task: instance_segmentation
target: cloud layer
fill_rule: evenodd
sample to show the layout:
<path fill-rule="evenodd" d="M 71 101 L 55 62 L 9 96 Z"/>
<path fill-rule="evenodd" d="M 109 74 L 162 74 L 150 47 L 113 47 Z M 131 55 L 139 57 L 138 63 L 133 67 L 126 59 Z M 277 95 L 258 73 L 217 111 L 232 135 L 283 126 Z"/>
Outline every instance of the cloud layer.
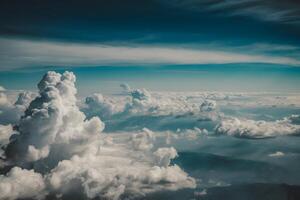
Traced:
<path fill-rule="evenodd" d="M 263 139 L 272 137 L 276 141 L 284 140 L 285 136 L 295 136 L 299 134 L 299 118 L 297 108 L 300 107 L 298 94 L 283 95 L 264 93 L 186 92 L 155 92 L 144 89 L 131 88 L 128 84 L 123 84 L 121 92 L 115 95 L 104 95 L 96 93 L 87 97 L 80 102 L 76 97 L 75 76 L 72 72 L 58 73 L 49 71 L 38 84 L 38 94 L 23 92 L 11 98 L 9 91 L 1 90 L 1 123 L 0 128 L 1 160 L 0 197 L 4 199 L 33 198 L 60 198 L 78 195 L 83 198 L 100 198 L 113 199 L 142 198 L 146 195 L 160 191 L 175 191 L 185 188 L 197 188 L 205 186 L 228 185 L 222 181 L 210 180 L 211 172 L 211 167 L 223 168 L 217 163 L 212 166 L 210 158 L 200 156 L 180 158 L 184 149 L 200 149 L 204 151 L 219 151 L 220 156 L 227 153 L 236 155 L 232 147 L 240 143 L 245 144 L 237 154 L 242 157 L 241 152 L 248 151 L 249 145 L 258 145 L 266 140 L 254 141 L 245 139 Z M 268 149 L 262 148 L 262 152 L 251 152 L 269 160 L 276 162 L 297 155 L 288 148 L 276 144 Z M 184 171 L 181 167 L 190 171 L 194 165 L 210 170 L 200 173 Z M 17 119 L 10 120 L 8 113 L 14 113 Z M 191 165 L 185 165 L 188 160 L 198 160 Z M 205 177 L 203 182 L 195 181 L 201 178 Z M 219 139 L 221 144 L 215 144 Z M 242 167 L 246 161 L 241 161 Z M 289 177 L 283 180 L 293 179 Z"/>
<path fill-rule="evenodd" d="M 173 148 L 154 148 L 152 143 L 155 138 L 150 130 L 146 129 L 135 134 L 110 135 L 100 134 L 104 128 L 104 124 L 97 116 L 87 120 L 76 104 L 75 74 L 68 72 L 62 73 L 48 72 L 38 84 L 39 94 L 30 104 L 16 127 L 17 131 L 11 138 L 5 150 L 4 162 L 0 165 L 13 168 L 7 174 L 0 176 L 0 197 L 6 199 L 31 198 L 44 198 L 48 195 L 65 195 L 77 190 L 83 191 L 82 195 L 88 198 L 98 198 L 117 199 L 125 195 L 140 196 L 150 192 L 162 190 L 176 190 L 182 188 L 195 188 L 197 182 L 178 166 L 170 164 L 170 160 L 176 157 L 178 152 Z M 0 127 L 6 140 L 12 133 L 12 127 Z"/>

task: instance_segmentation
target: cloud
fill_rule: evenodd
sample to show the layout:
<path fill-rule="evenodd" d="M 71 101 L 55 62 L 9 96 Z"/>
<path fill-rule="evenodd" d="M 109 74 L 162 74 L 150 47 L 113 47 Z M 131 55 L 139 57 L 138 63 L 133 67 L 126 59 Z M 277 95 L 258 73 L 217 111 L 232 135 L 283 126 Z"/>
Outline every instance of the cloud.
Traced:
<path fill-rule="evenodd" d="M 205 100 L 200 106 L 200 111 L 204 112 L 207 111 L 211 111 L 215 110 L 217 105 L 215 101 L 211 100 Z"/>
<path fill-rule="evenodd" d="M 130 91 L 130 94 L 132 98 L 132 100 L 131 102 L 126 104 L 124 113 L 125 112 L 134 113 L 144 112 L 146 113 L 150 112 L 154 113 L 155 112 L 159 109 L 159 105 L 156 99 L 152 98 L 151 94 L 145 89 L 134 89 Z"/>
<path fill-rule="evenodd" d="M 178 156 L 177 152 L 174 148 L 170 147 L 172 148 L 159 148 L 156 152 L 155 150 L 154 154 L 156 158 L 156 161 L 159 165 L 160 166 L 166 167 L 170 165 L 171 159 L 173 159 Z"/>
<path fill-rule="evenodd" d="M 161 167 L 155 163 L 151 164 L 151 160 L 147 160 L 152 157 L 145 157 L 138 152 L 131 152 L 127 149 L 123 147 L 108 147 L 104 146 L 100 151 L 102 151 L 102 156 L 98 156 L 93 154 L 81 157 L 75 156 L 68 160 L 60 162 L 56 168 L 54 168 L 50 176 L 48 177 L 50 185 L 54 190 L 58 190 L 62 192 L 69 186 L 76 183 L 76 180 L 79 181 L 87 197 L 92 198 L 99 197 L 111 199 L 119 199 L 122 194 L 127 193 L 127 195 L 138 195 L 163 189 L 174 190 L 180 188 L 191 187 L 195 187 L 195 183 L 193 179 L 189 178 L 186 173 L 181 170 L 178 166 L 171 166 Z"/>
<path fill-rule="evenodd" d="M 10 125 L 0 125 L 0 145 L 2 145 L 8 143 L 10 137 L 13 133 L 14 132 L 13 129 L 12 125 L 8 124 Z"/>
<path fill-rule="evenodd" d="M 247 119 L 251 119 L 255 122 L 261 120 L 264 122 L 271 123 L 281 119 L 286 121 L 285 125 L 282 121 L 282 127 L 286 126 L 289 127 L 299 124 L 299 115 L 290 115 L 296 112 L 290 112 L 299 106 L 299 95 L 295 93 L 289 94 L 283 94 L 264 92 L 235 93 L 229 92 L 156 92 L 143 89 L 138 89 L 132 88 L 130 93 L 119 95 L 99 95 L 99 98 L 94 97 L 90 103 L 81 108 L 88 117 L 99 116 L 106 122 L 106 132 L 141 130 L 145 127 L 152 129 L 154 131 L 170 131 L 175 132 L 180 129 L 179 134 L 185 134 L 191 138 L 197 138 L 197 131 L 193 131 L 189 135 L 187 129 L 193 130 L 196 126 L 201 129 L 206 129 L 210 132 L 214 132 L 214 127 L 229 117 L 233 117 L 242 122 Z M 290 116 L 285 119 L 282 119 L 285 116 Z M 135 91 L 133 96 L 132 91 Z"/>
<path fill-rule="evenodd" d="M 31 170 L 22 169 L 18 167 L 14 167 L 9 171 L 7 175 L 0 175 L 0 199 L 9 199 L 7 200 L 16 199 L 22 199 L 33 198 L 38 199 L 44 197 L 45 193 L 45 186 L 46 188 L 42 175 Z"/>
<path fill-rule="evenodd" d="M 27 92 L 23 92 L 19 93 L 18 97 L 15 103 L 13 104 L 18 105 L 22 105 L 27 107 L 30 103 L 35 97 L 36 95 L 33 93 L 29 91 L 25 91 Z"/>
<path fill-rule="evenodd" d="M 177 190 L 183 188 L 196 188 L 196 181 L 185 172 L 178 165 L 171 165 L 171 160 L 177 156 L 175 148 L 155 148 L 153 143 L 155 139 L 154 133 L 147 128 L 135 133 L 109 134 L 101 133 L 105 124 L 97 117 L 87 118 L 79 109 L 77 105 L 75 81 L 76 77 L 72 72 L 66 72 L 62 74 L 54 72 L 48 72 L 38 84 L 39 94 L 30 104 L 17 126 L 18 133 L 10 137 L 10 142 L 5 149 L 5 165 L 13 167 L 7 174 L 0 177 L 0 197 L 7 199 L 30 198 L 45 198 L 49 195 L 63 196 L 67 194 L 71 194 L 75 191 L 82 191 L 80 195 L 85 198 L 118 199 L 124 196 L 142 196 L 148 193 L 163 190 Z"/>
<path fill-rule="evenodd" d="M 121 85 L 120 83 L 120 86 L 124 91 L 125 92 L 127 93 L 131 91 L 131 87 L 126 83 L 122 83 Z"/>
<path fill-rule="evenodd" d="M 288 117 L 287 120 L 291 121 L 291 123 L 295 124 L 300 125 L 300 115 L 292 115 Z"/>
<path fill-rule="evenodd" d="M 144 113 L 158 115 L 183 114 L 187 114 L 203 112 L 208 112 L 216 110 L 216 101 L 210 99 L 218 98 L 215 96 L 203 94 L 196 94 L 196 98 L 198 98 L 199 102 L 189 102 L 189 95 L 175 94 L 169 93 L 169 94 L 165 92 L 161 93 L 155 93 L 155 95 L 151 92 L 145 89 L 131 89 L 130 94 L 131 98 L 131 102 L 127 102 L 125 106 L 125 111 L 123 112 L 128 112 L 132 114 L 139 114 Z"/>
<path fill-rule="evenodd" d="M 169 130 L 176 131 L 176 129 L 184 127 L 183 129 L 193 129 L 194 127 L 203 126 L 202 129 L 209 127 L 217 121 L 221 113 L 216 110 L 216 103 L 214 99 L 223 100 L 227 96 L 208 93 L 177 93 L 157 92 L 149 91 L 145 89 L 131 89 L 129 93 L 118 95 L 108 95 L 94 94 L 86 98 L 84 104 L 81 109 L 89 118 L 95 116 L 101 117 L 106 124 L 105 132 L 142 130 L 145 127 L 153 129 L 155 131 L 162 131 Z"/>
<path fill-rule="evenodd" d="M 11 124 L 5 125 L 1 125 L 0 123 L 0 158 L 4 158 L 5 157 L 4 150 L 3 150 L 5 147 L 9 142 L 10 137 L 14 134 L 15 134 L 15 130 L 14 132 L 13 127 Z M 1 161 L 0 163 L 0 168 L 1 166 Z"/>
<path fill-rule="evenodd" d="M 287 118 L 280 120 L 268 122 L 263 120 L 257 121 L 246 119 L 230 118 L 226 118 L 221 121 L 219 125 L 215 128 L 216 134 L 225 134 L 237 137 L 257 139 L 264 138 L 274 137 L 282 135 L 295 135 L 300 133 L 300 126 L 291 123 L 291 121 Z"/>
<path fill-rule="evenodd" d="M 76 79 L 73 73 L 66 72 L 62 75 L 54 72 L 48 72 L 38 84 L 39 92 L 39 96 L 34 99 L 30 104 L 24 115 L 19 122 L 18 129 L 20 133 L 14 142 L 10 144 L 8 149 L 15 154 L 14 157 L 19 158 L 19 157 L 30 158 L 31 162 L 33 157 L 37 160 L 44 158 L 48 156 L 49 150 L 53 144 L 64 143 L 77 142 L 82 144 L 93 138 L 97 134 L 103 130 L 104 124 L 97 118 L 93 118 L 89 120 L 85 120 L 84 113 L 80 112 L 76 104 L 76 99 L 75 95 L 77 91 L 74 85 Z"/>
<path fill-rule="evenodd" d="M 155 139 L 154 133 L 150 130 L 144 127 L 143 132 L 134 134 L 132 134 L 130 142 L 134 149 L 139 150 L 148 150 L 152 149 L 153 145 L 153 142 Z"/>
<path fill-rule="evenodd" d="M 9 98 L 7 94 L 5 93 L 9 91 L 0 91 L 0 124 L 16 124 L 21 116 L 24 112 L 28 106 L 31 100 L 34 98 L 35 94 L 31 92 L 27 92 L 27 91 L 19 93 L 16 101 L 13 99 Z"/>
<path fill-rule="evenodd" d="M 292 24 L 299 24 L 300 20 L 300 14 L 299 3 L 296 1 L 291 1 L 269 0 L 239 0 L 241 1 L 234 0 L 230 0 L 212 1 L 208 0 L 204 1 L 194 0 L 175 0 L 170 2 L 182 8 L 189 9 L 195 11 L 201 12 L 205 11 L 208 12 L 212 12 L 220 16 L 244 16 L 251 17 L 263 21 L 267 21 L 283 23 Z"/>
<path fill-rule="evenodd" d="M 8 99 L 6 94 L 3 92 L 6 90 L 1 90 L 0 93 L 0 106 L 3 107 L 9 105 L 10 103 Z"/>
<path fill-rule="evenodd" d="M 277 151 L 277 152 L 269 154 L 268 156 L 273 157 L 281 157 L 285 155 L 283 152 Z"/>
<path fill-rule="evenodd" d="M 80 195 L 84 198 L 117 199 L 137 197 L 141 198 L 151 192 L 189 188 L 196 188 L 196 180 L 171 161 L 179 155 L 173 145 L 186 149 L 193 148 L 199 148 L 199 144 L 211 151 L 209 144 L 216 145 L 217 137 L 209 137 L 216 125 L 216 133 L 230 135 L 243 138 L 266 138 L 284 135 L 293 135 L 299 133 L 299 115 L 294 115 L 275 121 L 250 120 L 240 117 L 229 117 L 221 112 L 223 107 L 229 109 L 228 103 L 235 101 L 247 108 L 249 99 L 257 104 L 258 100 L 266 101 L 264 108 L 274 104 L 279 105 L 284 101 L 284 112 L 290 102 L 297 102 L 298 96 L 288 96 L 284 98 L 277 95 L 261 94 L 253 94 L 204 92 L 188 93 L 155 92 L 142 89 L 132 89 L 126 94 L 110 96 L 94 94 L 86 98 L 85 104 L 80 110 L 76 96 L 75 75 L 69 71 L 62 74 L 54 72 L 48 72 L 38 84 L 39 94 L 32 100 L 30 95 L 20 94 L 15 103 L 8 103 L 12 106 L 28 104 L 21 117 L 15 125 L 0 126 L 0 132 L 8 145 L 4 145 L 5 155 L 1 164 L 6 169 L 12 168 L 10 172 L 0 177 L 0 193 L 8 199 L 66 197 L 71 194 Z M 108 132 L 109 129 L 102 132 L 104 127 L 113 128 L 117 127 L 119 132 Z M 102 122 L 98 115 L 107 116 Z M 222 152 L 228 153 L 221 142 Z M 227 148 L 236 144 L 226 143 Z M 29 180 L 23 180 L 24 176 L 30 176 Z M 229 138 L 225 142 L 234 141 Z M 219 148 L 213 148 L 214 153 Z M 127 133 L 126 128 L 132 130 Z M 189 144 L 188 148 L 182 144 Z M 250 145 L 251 141 L 244 143 Z"/>
<path fill-rule="evenodd" d="M 87 115 L 88 116 L 98 116 L 102 118 L 109 118 L 113 115 L 122 112 L 123 109 L 124 111 L 124 106 L 122 106 L 116 102 L 115 102 L 111 99 L 106 97 L 99 93 L 94 93 L 93 95 L 86 97 L 85 101 L 86 107 L 83 108 L 83 110 Z"/>
<path fill-rule="evenodd" d="M 177 130 L 178 136 L 177 134 L 177 139 L 183 139 L 192 140 L 196 140 L 199 136 L 204 135 L 208 135 L 208 131 L 204 128 L 205 129 L 201 129 L 197 127 L 192 128 L 194 129 Z"/>
<path fill-rule="evenodd" d="M 117 65 L 132 64 L 212 64 L 237 63 L 266 63 L 290 65 L 300 66 L 300 61 L 296 59 L 292 58 L 277 56 L 269 56 L 249 54 L 236 53 L 228 51 L 200 49 L 186 48 L 178 48 L 163 46 L 119 46 L 99 45 L 68 43 L 61 43 L 23 40 L 5 39 L 3 37 L 0 41 L 1 46 L 10 46 L 9 51 L 4 51 L 1 55 L 1 69 L 4 70 L 36 66 L 60 66 L 64 67 L 87 66 Z"/>

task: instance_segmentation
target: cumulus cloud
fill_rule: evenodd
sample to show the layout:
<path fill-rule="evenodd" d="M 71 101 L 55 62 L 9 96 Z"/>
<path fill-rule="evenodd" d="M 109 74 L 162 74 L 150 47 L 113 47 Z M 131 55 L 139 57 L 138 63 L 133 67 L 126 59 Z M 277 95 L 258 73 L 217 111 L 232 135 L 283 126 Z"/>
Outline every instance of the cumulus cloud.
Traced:
<path fill-rule="evenodd" d="M 75 78 L 74 73 L 66 72 L 62 75 L 54 72 L 48 72 L 38 84 L 39 92 L 39 96 L 34 99 L 30 104 L 24 115 L 19 122 L 18 129 L 20 133 L 15 139 L 16 140 L 8 146 L 9 154 L 14 153 L 14 157 L 18 157 L 41 159 L 47 157 L 52 144 L 68 143 L 72 142 L 83 143 L 91 139 L 97 134 L 103 130 L 104 124 L 97 118 L 93 118 L 90 120 L 85 120 L 85 115 L 80 111 L 76 105 L 76 99 Z"/>
<path fill-rule="evenodd" d="M 207 99 L 213 97 L 203 95 L 195 96 L 200 99 L 200 107 L 198 102 L 189 101 L 190 95 L 169 94 L 157 93 L 153 94 L 145 89 L 133 89 L 129 93 L 132 101 L 127 103 L 125 107 L 126 111 L 132 113 L 143 113 L 161 115 L 177 114 L 181 114 L 205 112 L 214 111 L 216 108 L 217 103 L 213 100 Z"/>
<path fill-rule="evenodd" d="M 160 166 L 166 167 L 170 165 L 171 159 L 173 159 L 178 156 L 177 152 L 174 148 L 170 147 L 172 148 L 159 148 L 156 152 L 155 150 L 154 155 L 156 159 L 156 161 L 159 165 Z"/>
<path fill-rule="evenodd" d="M 191 113 L 195 112 L 199 112 L 199 106 L 197 103 L 193 103 L 188 101 L 188 96 L 184 96 L 176 94 L 160 93 L 154 93 L 149 91 L 145 89 L 133 89 L 130 93 L 131 98 L 131 102 L 128 102 L 125 108 L 128 113 L 135 114 L 160 115 L 160 116 L 167 115 L 179 115 Z"/>
<path fill-rule="evenodd" d="M 26 107 L 29 106 L 30 102 L 34 99 L 35 95 L 34 93 L 27 91 L 19 93 L 18 97 L 15 103 L 13 104 L 18 105 L 22 105 Z"/>
<path fill-rule="evenodd" d="M 145 89 L 134 89 L 130 91 L 130 95 L 132 99 L 132 101 L 126 104 L 125 112 L 136 113 L 154 113 L 159 110 L 159 105 L 156 99 L 152 98 L 152 96 L 150 92 Z"/>
<path fill-rule="evenodd" d="M 10 142 L 5 150 L 7 164 L 13 167 L 7 174 L 0 177 L 0 197 L 7 199 L 30 198 L 46 198 L 47 194 L 59 196 L 82 190 L 82 195 L 88 198 L 118 199 L 125 195 L 139 196 L 151 192 L 162 190 L 175 190 L 183 188 L 192 188 L 196 187 L 195 181 L 177 165 L 171 165 L 171 160 L 177 156 L 175 148 L 154 148 L 153 144 L 155 137 L 153 132 L 145 128 L 140 133 L 118 134 L 101 134 L 105 124 L 97 117 L 93 117 L 88 120 L 85 115 L 81 112 L 76 104 L 75 74 L 68 72 L 62 73 L 48 72 L 38 84 L 39 94 L 31 103 L 20 120 L 16 129 L 18 133 L 10 137 Z M 95 96 L 88 102 L 103 102 L 100 96 Z M 137 99 L 144 100 L 144 96 L 140 95 Z M 25 167 L 36 171 L 19 168 Z M 11 130 L 10 126 L 5 128 Z M 24 102 L 21 98 L 20 102 Z"/>
<path fill-rule="evenodd" d="M 11 124 L 7 125 L 0 125 L 0 145 L 7 144 L 11 135 L 14 133 L 13 128 Z"/>
<path fill-rule="evenodd" d="M 124 109 L 124 106 L 118 106 L 116 102 L 112 101 L 112 99 L 106 97 L 99 93 L 96 93 L 92 95 L 87 97 L 86 97 L 85 101 L 86 107 L 83 109 L 85 113 L 89 116 L 98 116 L 102 118 L 108 118 L 115 114 L 122 112 L 122 109 Z"/>
<path fill-rule="evenodd" d="M 18 94 L 17 100 L 12 99 L 8 97 L 9 96 L 5 93 L 7 92 L 5 89 L 4 91 L 0 91 L 0 124 L 16 124 L 19 120 L 19 119 L 24 112 L 35 95 L 34 93 L 25 91 Z"/>
<path fill-rule="evenodd" d="M 276 112 L 271 112 L 271 110 L 277 110 L 281 109 L 289 115 L 292 113 L 287 110 L 299 106 L 299 95 L 295 94 L 289 94 L 285 96 L 279 96 L 275 93 L 256 92 L 250 93 L 214 92 L 159 92 L 133 88 L 127 95 L 112 95 L 108 96 L 99 94 L 95 94 L 88 97 L 85 104 L 82 109 L 88 117 L 99 116 L 105 121 L 107 125 L 105 131 L 125 131 L 140 130 L 145 127 L 150 128 L 156 131 L 164 131 L 168 130 L 175 131 L 179 128 L 183 131 L 197 127 L 210 131 L 214 131 L 214 127 L 222 120 L 229 119 L 223 116 L 231 116 L 241 121 L 246 117 L 255 121 L 260 120 L 274 120 L 279 119 L 283 116 L 278 117 Z M 288 124 L 299 125 L 298 115 L 288 117 L 286 125 L 291 126 Z M 197 130 L 185 135 L 192 139 L 197 137 Z M 261 114 L 260 110 L 267 110 L 268 113 Z M 253 112 L 248 112 L 249 108 L 253 108 Z"/>
<path fill-rule="evenodd" d="M 257 121 L 246 119 L 230 118 L 226 118 L 221 121 L 221 123 L 217 126 L 215 130 L 217 134 L 225 134 L 238 137 L 249 138 L 258 138 L 256 139 L 263 138 L 274 137 L 282 135 L 295 135 L 300 133 L 300 125 L 292 124 L 290 120 L 286 118 L 282 120 L 273 121 L 269 122 L 261 120 Z"/>
<path fill-rule="evenodd" d="M 9 199 L 7 200 L 18 199 L 35 198 L 37 199 L 45 197 L 45 186 L 46 188 L 42 175 L 31 170 L 22 169 L 18 167 L 14 167 L 9 171 L 7 175 L 0 175 L 0 199 Z"/>
<path fill-rule="evenodd" d="M 149 128 L 153 127 L 155 131 L 176 130 L 177 128 L 192 129 L 202 123 L 213 123 L 218 120 L 219 116 L 221 113 L 217 111 L 216 106 L 217 104 L 215 99 L 222 100 L 228 96 L 226 95 L 213 95 L 209 93 L 183 93 L 161 92 L 155 92 L 144 89 L 132 89 L 125 95 L 111 95 L 93 94 L 85 99 L 85 104 L 82 105 L 81 110 L 85 113 L 88 118 L 95 116 L 100 116 L 107 125 L 105 131 L 130 131 L 134 130 L 138 131 L 145 127 Z M 200 128 L 207 128 L 207 124 L 206 126 Z"/>
<path fill-rule="evenodd" d="M 48 178 L 51 187 L 58 192 L 66 192 L 72 188 L 64 187 L 75 184 L 78 181 L 87 197 L 92 198 L 99 197 L 111 199 L 119 199 L 121 195 L 126 193 L 129 195 L 139 195 L 159 190 L 167 189 L 174 190 L 187 187 L 195 187 L 195 181 L 191 178 L 177 166 L 160 166 L 161 163 L 155 160 L 157 156 L 152 154 L 145 154 L 141 151 L 124 146 L 120 144 L 116 143 L 112 145 L 103 145 L 100 150 L 94 151 L 98 153 L 89 152 L 88 156 L 74 156 L 69 160 L 65 160 L 59 163 L 56 168 L 54 168 Z M 168 162 L 168 158 L 172 159 L 172 155 L 162 155 Z"/>
<path fill-rule="evenodd" d="M 190 140 L 194 140 L 198 138 L 199 136 L 204 135 L 208 135 L 208 131 L 204 128 L 205 129 L 201 129 L 197 127 L 192 128 L 194 129 L 177 130 L 177 132 L 180 134 L 176 137 L 180 138 L 184 138 Z"/>
<path fill-rule="evenodd" d="M 85 99 L 85 106 L 82 110 L 86 113 L 87 116 L 99 116 L 105 118 L 110 118 L 114 115 L 118 115 L 120 117 L 126 117 L 136 115 L 166 115 L 172 112 L 180 112 L 179 109 L 185 110 L 183 101 L 180 106 L 180 100 L 169 99 L 162 97 L 159 99 L 153 96 L 148 90 L 144 89 L 130 89 L 125 93 L 131 98 L 125 98 L 121 97 L 116 99 L 116 98 L 105 96 L 101 94 L 97 93 L 90 96 Z"/>
<path fill-rule="evenodd" d="M 216 105 L 217 105 L 215 101 L 211 100 L 205 100 L 200 106 L 200 110 L 204 112 L 207 111 L 212 111 L 216 109 Z"/>
<path fill-rule="evenodd" d="M 13 130 L 13 126 L 11 124 L 5 125 L 1 125 L 0 123 L 0 158 L 4 158 L 5 156 L 3 149 L 5 148 L 8 143 L 9 145 L 10 137 L 16 132 Z M 0 166 L 1 168 L 1 163 Z"/>
<path fill-rule="evenodd" d="M 77 77 L 72 73 L 67 71 L 63 74 L 48 72 L 38 84 L 39 92 L 37 96 L 22 92 L 14 103 L 5 95 L 3 102 L 11 107 L 22 107 L 23 112 L 17 123 L 0 126 L 1 140 L 5 153 L 2 157 L 6 166 L 13 169 L 0 177 L 0 191 L 4 199 L 31 198 L 45 198 L 55 196 L 60 197 L 77 191 L 85 198 L 118 199 L 145 195 L 150 192 L 196 187 L 195 179 L 191 177 L 178 166 L 171 163 L 178 155 L 177 150 L 171 146 L 183 142 L 199 141 L 200 136 L 205 136 L 219 123 L 215 130 L 219 134 L 228 134 L 236 137 L 251 138 L 265 138 L 299 133 L 299 115 L 293 115 L 277 121 L 261 121 L 225 116 L 216 107 L 226 106 L 233 101 L 238 101 L 239 105 L 245 103 L 246 94 L 207 93 L 162 93 L 150 91 L 143 89 L 128 89 L 125 95 L 107 96 L 97 93 L 85 98 L 85 104 L 80 110 L 77 104 L 75 81 Z M 112 133 L 102 132 L 106 125 L 111 127 L 120 126 L 122 131 Z M 18 176 L 31 176 L 28 180 L 21 179 L 17 182 Z M 281 156 L 282 152 L 275 152 L 268 156 Z M 126 133 L 125 126 L 135 127 Z M 277 99 L 289 103 L 288 97 Z M 158 127 L 163 127 L 160 132 L 154 130 Z M 276 96 L 267 100 L 275 100 Z M 291 101 L 297 101 L 297 96 Z M 35 186 L 37 191 L 32 191 Z M 102 122 L 98 116 L 102 116 Z"/>
<path fill-rule="evenodd" d="M 155 140 L 155 138 L 154 133 L 150 130 L 144 127 L 143 132 L 140 133 L 132 134 L 131 139 L 131 143 L 134 149 L 139 150 L 150 150 L 153 146 L 153 140 Z"/>

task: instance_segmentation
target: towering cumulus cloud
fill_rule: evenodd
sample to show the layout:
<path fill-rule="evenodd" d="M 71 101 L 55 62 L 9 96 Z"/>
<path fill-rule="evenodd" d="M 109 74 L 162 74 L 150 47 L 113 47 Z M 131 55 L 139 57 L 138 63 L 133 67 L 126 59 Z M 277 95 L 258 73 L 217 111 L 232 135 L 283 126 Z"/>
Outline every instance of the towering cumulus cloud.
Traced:
<path fill-rule="evenodd" d="M 76 105 L 76 89 L 74 85 L 75 81 L 74 73 L 66 72 L 62 75 L 54 72 L 48 72 L 43 78 L 38 85 L 40 95 L 31 102 L 23 117 L 21 118 L 18 129 L 20 133 L 14 142 L 10 144 L 8 150 L 9 155 L 18 158 L 24 158 L 28 161 L 35 161 L 47 157 L 53 144 L 64 144 L 77 143 L 81 145 L 91 139 L 103 130 L 104 124 L 97 118 L 93 118 L 89 121 L 85 121 L 85 115 L 80 111 Z M 68 145 L 68 150 L 74 150 L 78 147 L 73 145 Z"/>
<path fill-rule="evenodd" d="M 5 149 L 5 160 L 4 165 L 12 168 L 8 173 L 0 176 L 0 199 L 34 198 L 45 198 L 49 195 L 52 197 L 72 194 L 73 191 L 81 191 L 82 197 L 93 198 L 97 197 L 109 199 L 119 199 L 131 195 L 132 197 L 159 190 L 176 190 L 182 188 L 192 188 L 196 186 L 195 181 L 176 165 L 170 165 L 170 160 L 176 157 L 178 152 L 173 148 L 164 148 L 154 149 L 152 143 L 154 139 L 153 133 L 147 129 L 135 134 L 100 134 L 104 128 L 104 123 L 97 117 L 87 120 L 85 115 L 80 111 L 76 103 L 75 75 L 69 71 L 61 74 L 49 71 L 38 84 L 39 94 L 30 104 L 16 127 L 16 133 L 10 137 L 9 143 Z M 11 126 L 3 127 L 3 131 L 12 130 Z"/>

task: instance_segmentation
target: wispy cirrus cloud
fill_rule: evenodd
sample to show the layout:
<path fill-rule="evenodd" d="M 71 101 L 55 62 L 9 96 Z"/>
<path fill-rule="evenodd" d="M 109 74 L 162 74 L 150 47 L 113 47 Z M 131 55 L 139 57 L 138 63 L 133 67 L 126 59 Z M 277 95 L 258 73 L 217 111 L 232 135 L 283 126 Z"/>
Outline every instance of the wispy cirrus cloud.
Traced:
<path fill-rule="evenodd" d="M 112 65 L 135 64 L 141 65 L 150 64 L 214 64 L 237 63 L 260 63 L 277 64 L 299 66 L 300 61 L 294 58 L 281 56 L 274 56 L 259 54 L 255 54 L 239 53 L 220 48 L 213 49 L 197 48 L 199 49 L 184 47 L 181 48 L 162 45 L 162 46 L 131 45 L 117 46 L 112 45 L 67 43 L 36 41 L 9 39 L 2 38 L 0 41 L 1 46 L 6 48 L 0 49 L 0 70 L 8 70 L 27 67 L 60 66 L 91 66 Z"/>
<path fill-rule="evenodd" d="M 218 15 L 223 16 L 245 16 L 250 17 L 264 21 L 269 21 L 274 22 L 294 24 L 300 24 L 300 3 L 297 1 L 289 0 L 285 1 L 275 0 L 206 0 L 202 1 L 196 0 L 173 0 L 174 5 L 180 5 L 181 7 L 197 11 L 213 12 Z"/>

